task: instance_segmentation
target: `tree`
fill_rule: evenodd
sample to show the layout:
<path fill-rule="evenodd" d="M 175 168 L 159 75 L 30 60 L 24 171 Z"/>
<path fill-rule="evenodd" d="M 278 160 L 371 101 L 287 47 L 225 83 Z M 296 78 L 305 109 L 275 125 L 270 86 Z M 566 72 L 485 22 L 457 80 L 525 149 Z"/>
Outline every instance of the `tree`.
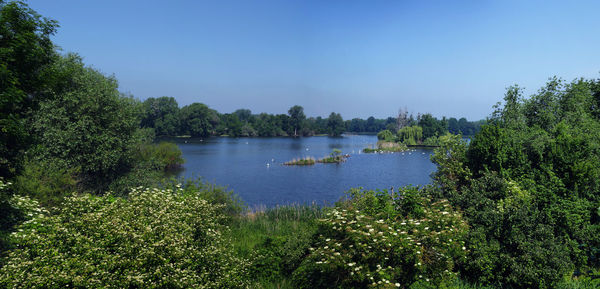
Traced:
<path fill-rule="evenodd" d="M 101 190 L 115 177 L 121 174 L 130 167 L 132 159 L 132 151 L 139 142 L 135 135 L 139 125 L 139 105 L 132 98 L 121 95 L 117 89 L 118 85 L 114 78 L 105 76 L 92 68 L 85 67 L 77 55 L 70 54 L 56 62 L 55 70 L 68 72 L 69 76 L 64 79 L 65 83 L 57 83 L 61 91 L 40 102 L 39 109 L 34 112 L 31 124 L 31 132 L 35 137 L 36 149 L 31 153 L 39 159 L 51 160 L 62 168 L 79 168 L 78 176 L 85 187 L 95 190 Z"/>
<path fill-rule="evenodd" d="M 377 135 L 378 140 L 383 140 L 389 142 L 394 141 L 395 137 L 395 136 L 391 131 L 386 129 L 387 130 L 380 131 Z"/>
<path fill-rule="evenodd" d="M 343 133 L 345 128 L 343 119 L 339 113 L 336 113 L 332 112 L 329 116 L 327 123 L 328 131 L 330 136 L 339 136 Z"/>
<path fill-rule="evenodd" d="M 407 126 L 410 125 L 410 119 L 408 115 L 408 111 L 406 107 L 403 109 L 399 109 L 397 119 L 397 128 L 396 130 L 402 129 L 402 128 Z"/>
<path fill-rule="evenodd" d="M 375 132 L 379 131 L 377 127 L 375 118 L 372 116 L 371 116 L 367 119 L 366 124 L 365 131 L 368 132 Z"/>
<path fill-rule="evenodd" d="M 303 122 L 306 118 L 306 117 L 303 111 L 303 107 L 296 105 L 287 110 L 290 118 L 289 119 L 289 123 L 290 129 L 294 130 L 293 131 L 293 136 L 298 136 L 297 132 L 301 130 Z"/>
<path fill-rule="evenodd" d="M 440 136 L 444 134 L 447 130 L 447 125 L 445 119 L 440 121 L 435 118 L 431 114 L 427 113 L 420 116 L 418 123 L 423 129 L 423 138 L 425 139 L 429 138 L 433 136 Z"/>
<path fill-rule="evenodd" d="M 46 86 L 49 79 L 47 75 L 47 68 L 56 60 L 57 56 L 50 38 L 55 32 L 58 25 L 55 21 L 42 17 L 22 2 L 0 2 L 0 128 L 0 176 L 8 177 L 13 176 L 18 172 L 25 148 L 31 143 L 26 131 L 25 120 L 27 110 L 45 96 Z"/>
<path fill-rule="evenodd" d="M 234 113 L 238 118 L 241 122 L 248 122 L 250 119 L 252 115 L 251 110 L 247 109 L 239 109 L 234 112 Z"/>
<path fill-rule="evenodd" d="M 199 103 L 193 103 L 183 107 L 180 112 L 182 131 L 194 137 L 206 137 L 214 134 L 217 125 L 219 121 L 217 112 L 209 108 L 205 104 Z"/>
<path fill-rule="evenodd" d="M 141 123 L 141 127 L 147 127 L 154 128 L 156 135 L 163 136 L 172 136 L 177 135 L 180 126 L 179 121 L 179 107 L 176 100 L 172 97 L 163 96 L 158 98 L 149 98 L 143 102 L 143 115 Z"/>
<path fill-rule="evenodd" d="M 513 288 L 553 288 L 567 273 L 595 271 L 600 265 L 600 215 L 598 209 L 600 205 L 600 169 L 597 164 L 600 157 L 600 121 L 595 116 L 594 82 L 578 79 L 568 84 L 554 78 L 528 100 L 521 97 L 521 90 L 515 86 L 508 89 L 502 106 L 498 105 L 488 124 L 483 126 L 468 146 L 457 139 L 440 138 L 443 142 L 432 159 L 439 167 L 434 177 L 435 183 L 441 190 L 441 196 L 462 209 L 471 228 L 467 242 L 468 260 L 461 268 L 463 275 L 481 283 L 498 284 Z M 468 122 L 459 120 L 459 124 Z"/>

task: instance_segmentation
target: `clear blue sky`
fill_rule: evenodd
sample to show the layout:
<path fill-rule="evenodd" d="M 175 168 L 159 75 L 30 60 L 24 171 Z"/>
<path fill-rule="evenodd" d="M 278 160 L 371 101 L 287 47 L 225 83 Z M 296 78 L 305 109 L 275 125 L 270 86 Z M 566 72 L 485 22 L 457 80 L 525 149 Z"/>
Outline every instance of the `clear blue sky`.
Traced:
<path fill-rule="evenodd" d="M 199 101 L 221 112 L 231 112 L 239 108 L 249 108 L 254 113 L 285 113 L 294 104 L 303 106 L 308 116 L 327 116 L 331 111 L 340 112 L 345 119 L 373 116 L 380 118 L 395 115 L 400 107 L 406 107 L 412 112 L 431 113 L 436 116 L 465 117 L 471 120 L 484 118 L 491 113 L 493 104 L 501 100 L 507 86 L 518 84 L 526 89 L 526 96 L 534 93 L 550 77 L 555 75 L 570 81 L 577 77 L 596 78 L 600 77 L 600 1 L 315 1 L 132 1 L 30 0 L 29 5 L 44 16 L 57 20 L 61 26 L 53 40 L 65 52 L 78 52 L 86 63 L 107 74 L 114 74 L 120 82 L 120 89 L 142 100 L 149 97 L 174 96 L 181 106 Z"/>

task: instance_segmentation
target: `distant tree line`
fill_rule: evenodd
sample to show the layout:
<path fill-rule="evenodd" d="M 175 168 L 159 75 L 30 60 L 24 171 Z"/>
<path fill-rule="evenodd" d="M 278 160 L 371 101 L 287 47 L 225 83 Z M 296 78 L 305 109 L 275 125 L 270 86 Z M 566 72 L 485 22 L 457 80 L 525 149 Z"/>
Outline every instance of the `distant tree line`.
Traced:
<path fill-rule="evenodd" d="M 423 129 L 423 136 L 427 138 L 436 135 L 441 135 L 449 131 L 454 134 L 473 135 L 479 128 L 484 121 L 470 122 L 463 118 L 458 121 L 454 118 L 438 120 L 430 114 L 418 114 L 416 118 L 408 115 L 405 120 L 398 121 L 402 116 L 377 119 L 372 116 L 366 119 L 356 118 L 344 121 L 339 113 L 332 112 L 327 118 L 320 117 L 306 117 L 303 107 L 296 105 L 290 108 L 286 114 L 270 114 L 264 113 L 254 114 L 248 109 L 239 109 L 231 113 L 220 113 L 204 104 L 200 103 L 193 103 L 180 108 L 174 97 L 156 97 L 147 98 L 143 103 L 143 108 L 141 126 L 145 128 L 153 128 L 157 136 L 168 136 L 187 135 L 195 137 L 221 136 L 242 137 L 306 136 L 323 135 L 338 136 L 345 132 L 356 133 L 376 133 L 386 129 L 395 132 L 403 126 L 420 125 Z"/>

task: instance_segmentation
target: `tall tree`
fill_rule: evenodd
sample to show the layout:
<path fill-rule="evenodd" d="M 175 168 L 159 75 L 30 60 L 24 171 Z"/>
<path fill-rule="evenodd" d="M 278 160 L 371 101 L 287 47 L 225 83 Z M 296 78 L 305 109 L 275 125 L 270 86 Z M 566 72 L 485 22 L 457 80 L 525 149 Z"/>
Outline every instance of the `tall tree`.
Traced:
<path fill-rule="evenodd" d="M 156 135 L 177 135 L 180 124 L 179 126 L 179 108 L 176 100 L 172 97 L 163 96 L 158 98 L 149 98 L 143 102 L 143 117 L 141 123 L 141 127 L 147 127 L 154 128 Z"/>
<path fill-rule="evenodd" d="M 344 131 L 345 127 L 344 122 L 340 114 L 332 112 L 329 116 L 327 123 L 328 130 L 330 136 L 340 136 Z"/>
<path fill-rule="evenodd" d="M 132 151 L 137 143 L 136 132 L 139 127 L 139 105 L 133 99 L 119 94 L 117 81 L 113 78 L 105 76 L 96 70 L 85 67 L 77 55 L 68 55 L 57 62 L 55 70 L 70 74 L 61 85 L 62 92 L 40 102 L 39 109 L 34 112 L 31 125 L 31 132 L 35 137 L 37 148 L 34 152 L 40 159 L 53 160 L 61 168 L 78 168 L 78 177 L 86 187 L 95 190 L 101 190 L 114 178 L 128 169 L 132 161 Z"/>
<path fill-rule="evenodd" d="M 194 137 L 205 137 L 213 134 L 218 123 L 219 119 L 217 112 L 209 108 L 205 104 L 199 103 L 192 103 L 192 104 L 185 106 L 181 109 L 180 114 L 183 132 Z"/>
<path fill-rule="evenodd" d="M 295 105 L 288 110 L 289 118 L 290 116 L 289 123 L 290 127 L 293 131 L 293 136 L 298 136 L 298 131 L 300 131 L 302 127 L 303 122 L 306 118 L 306 117 L 303 111 L 303 107 L 298 105 Z"/>
<path fill-rule="evenodd" d="M 55 61 L 57 56 L 50 38 L 55 32 L 58 25 L 55 21 L 42 17 L 22 2 L 8 2 L 0 1 L 0 141 L 0 176 L 9 177 L 16 174 L 20 165 L 24 150 L 30 142 L 25 127 L 25 112 L 45 94 L 48 79 L 47 72 L 48 67 Z"/>

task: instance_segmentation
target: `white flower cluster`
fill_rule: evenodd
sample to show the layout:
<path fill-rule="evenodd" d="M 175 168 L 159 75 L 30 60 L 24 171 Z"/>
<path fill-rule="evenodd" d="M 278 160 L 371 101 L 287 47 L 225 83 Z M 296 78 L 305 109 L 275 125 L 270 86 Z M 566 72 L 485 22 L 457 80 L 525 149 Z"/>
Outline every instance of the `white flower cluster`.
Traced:
<path fill-rule="evenodd" d="M 404 219 L 373 217 L 355 209 L 335 208 L 326 214 L 326 218 L 320 220 L 322 227 L 327 228 L 320 236 L 320 241 L 315 248 L 310 248 L 310 258 L 321 272 L 334 272 L 342 278 L 347 278 L 347 285 L 352 286 L 366 282 L 373 288 L 393 286 L 402 287 L 398 281 L 413 278 L 427 282 L 457 276 L 453 269 L 453 258 L 464 255 L 465 248 L 463 238 L 466 226 L 460 215 L 452 210 L 445 200 L 429 204 L 422 219 L 408 218 Z"/>
<path fill-rule="evenodd" d="M 224 226 L 220 225 L 221 216 L 217 213 L 217 208 L 196 195 L 167 190 L 135 188 L 127 199 L 108 196 L 101 197 L 86 195 L 70 197 L 56 214 L 51 215 L 40 209 L 33 209 L 30 221 L 23 224 L 14 236 L 18 247 L 8 253 L 7 263 L 0 270 L 0 283 L 9 288 L 58 288 L 69 287 L 92 288 L 124 288 L 128 287 L 149 288 L 163 287 L 176 288 L 238 288 L 247 287 L 246 272 L 247 261 L 236 257 L 223 236 Z M 26 203 L 26 199 L 15 199 L 17 205 Z"/>

